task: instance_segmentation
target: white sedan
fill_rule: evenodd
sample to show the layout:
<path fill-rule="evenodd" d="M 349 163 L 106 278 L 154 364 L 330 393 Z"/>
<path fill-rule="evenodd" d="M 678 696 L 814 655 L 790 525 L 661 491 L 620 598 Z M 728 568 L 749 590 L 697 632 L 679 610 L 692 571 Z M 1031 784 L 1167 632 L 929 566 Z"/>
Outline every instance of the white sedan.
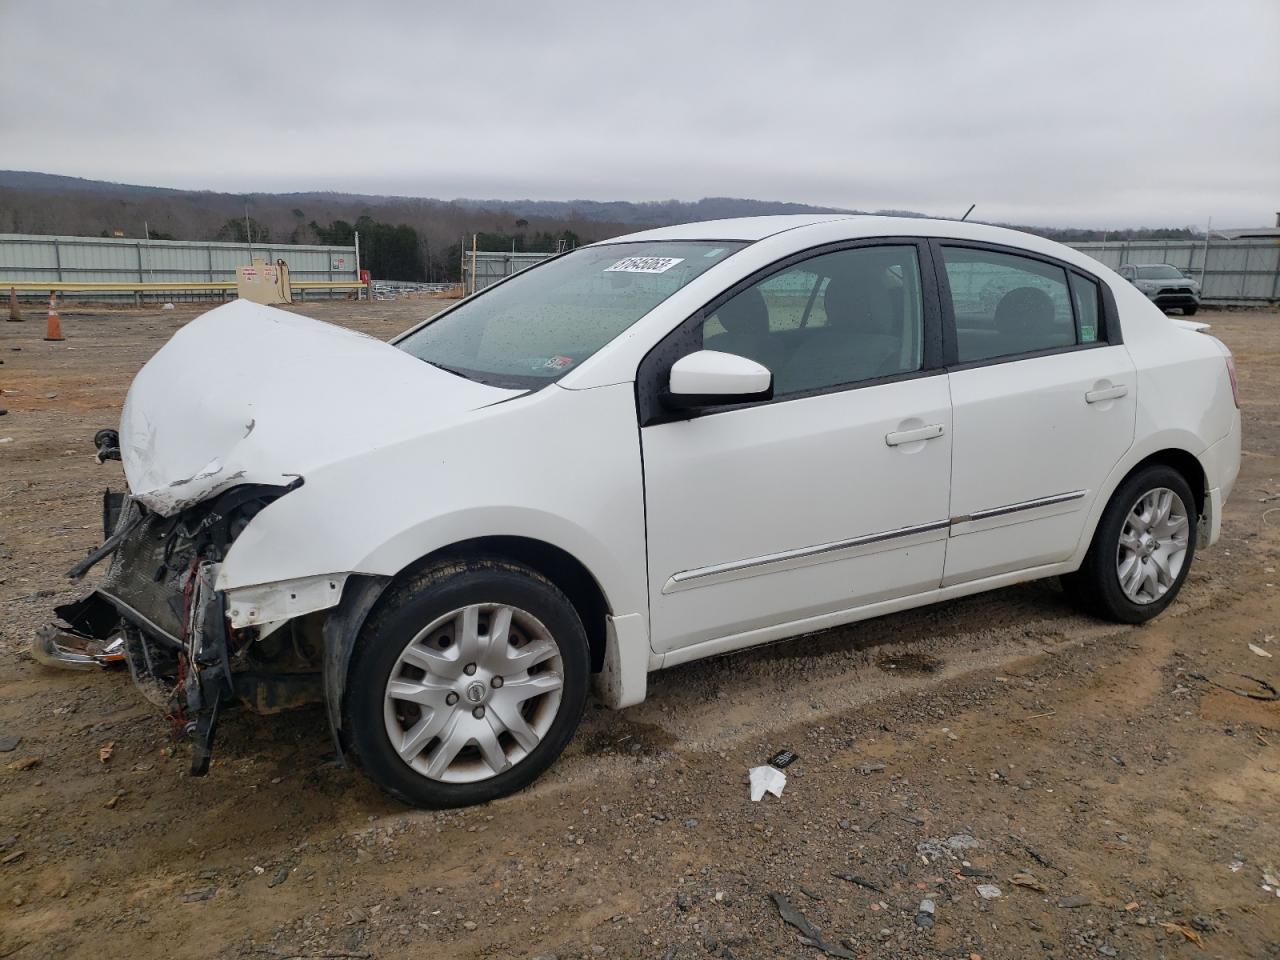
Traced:
<path fill-rule="evenodd" d="M 454 806 L 485 801 L 527 786 L 558 757 L 578 725 L 593 679 L 598 698 L 616 709 L 642 701 L 651 670 L 1035 578 L 1060 577 L 1068 594 L 1099 616 L 1134 624 L 1156 616 L 1176 598 L 1197 548 L 1214 543 L 1240 461 L 1241 431 L 1231 354 L 1199 324 L 1167 318 L 1128 282 L 1087 256 L 1038 237 L 970 223 L 855 216 L 752 218 L 667 227 L 575 249 L 480 292 L 387 343 L 247 301 L 222 306 L 186 325 L 136 376 L 119 429 L 98 436 L 105 456 L 121 455 L 129 494 L 108 499 L 109 539 L 90 561 L 113 554 L 109 571 L 90 597 L 57 611 L 74 634 L 122 640 L 137 679 L 193 732 L 195 773 L 207 767 L 219 706 L 233 699 L 263 711 L 323 699 L 336 743 L 387 791 L 415 805 Z"/>

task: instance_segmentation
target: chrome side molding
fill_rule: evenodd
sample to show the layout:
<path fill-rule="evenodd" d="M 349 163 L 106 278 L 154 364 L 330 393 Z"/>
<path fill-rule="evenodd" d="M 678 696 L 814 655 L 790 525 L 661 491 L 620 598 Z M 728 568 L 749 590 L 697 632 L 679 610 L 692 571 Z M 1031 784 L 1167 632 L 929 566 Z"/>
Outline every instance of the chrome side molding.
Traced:
<path fill-rule="evenodd" d="M 1003 506 L 973 512 L 969 514 L 952 517 L 950 521 L 952 525 L 983 520 L 1019 512 L 1076 500 L 1084 498 L 1087 494 L 1087 490 L 1078 490 Z"/>
<path fill-rule="evenodd" d="M 863 548 L 874 548 L 893 541 L 947 531 L 959 524 L 974 522 L 1083 499 L 1088 491 L 1078 490 L 975 512 L 942 520 L 904 527 L 882 532 L 739 560 L 710 565 L 679 572 L 671 576 L 661 590 L 664 595 L 716 583 L 746 578 L 768 572 L 775 572 L 829 561 L 844 553 L 875 552 Z"/>

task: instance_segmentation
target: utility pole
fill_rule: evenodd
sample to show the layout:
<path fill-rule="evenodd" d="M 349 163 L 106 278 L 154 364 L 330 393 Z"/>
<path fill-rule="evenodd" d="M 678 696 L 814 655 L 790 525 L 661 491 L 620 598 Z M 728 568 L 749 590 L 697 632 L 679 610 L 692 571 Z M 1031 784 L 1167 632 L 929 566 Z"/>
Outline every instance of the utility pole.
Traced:
<path fill-rule="evenodd" d="M 148 250 L 148 272 L 151 282 L 154 282 L 154 277 L 153 262 L 150 253 L 149 245 L 150 241 L 149 232 L 149 223 L 144 219 L 144 234 Z"/>
<path fill-rule="evenodd" d="M 1207 261 L 1212 224 L 1212 217 L 1210 216 L 1207 224 L 1200 277 L 1201 296 L 1204 296 L 1205 290 L 1205 276 L 1207 268 Z"/>
<path fill-rule="evenodd" d="M 244 216 L 250 263 L 252 263 L 252 236 L 250 228 L 250 222 L 248 212 L 247 200 L 244 205 Z"/>
<path fill-rule="evenodd" d="M 358 231 L 354 231 L 355 262 L 356 276 L 358 283 L 361 276 L 361 269 L 360 248 L 359 241 L 360 235 Z M 357 286 L 357 302 L 360 298 L 360 288 Z M 371 300 L 371 291 L 366 291 L 370 296 Z"/>

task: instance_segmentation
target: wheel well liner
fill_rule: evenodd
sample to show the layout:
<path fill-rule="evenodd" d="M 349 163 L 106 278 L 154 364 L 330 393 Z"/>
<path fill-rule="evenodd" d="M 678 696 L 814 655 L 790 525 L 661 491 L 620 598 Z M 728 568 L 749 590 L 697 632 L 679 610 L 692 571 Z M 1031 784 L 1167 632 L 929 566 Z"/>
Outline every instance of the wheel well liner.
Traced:
<path fill-rule="evenodd" d="M 514 536 L 486 536 L 458 542 L 437 550 L 413 563 L 394 577 L 398 580 L 427 565 L 443 559 L 474 559 L 483 557 L 513 561 L 525 565 L 544 576 L 566 595 L 579 615 L 588 639 L 592 672 L 598 672 L 603 668 L 607 628 L 606 619 L 610 612 L 604 593 L 595 578 L 579 560 L 565 550 L 540 540 Z"/>
<path fill-rule="evenodd" d="M 1170 467 L 1180 473 L 1188 483 L 1196 500 L 1197 515 L 1203 515 L 1206 493 L 1206 481 L 1204 469 L 1197 457 L 1184 449 L 1168 448 L 1151 454 L 1132 467 L 1121 480 L 1121 484 L 1137 471 L 1153 464 L 1162 464 Z"/>

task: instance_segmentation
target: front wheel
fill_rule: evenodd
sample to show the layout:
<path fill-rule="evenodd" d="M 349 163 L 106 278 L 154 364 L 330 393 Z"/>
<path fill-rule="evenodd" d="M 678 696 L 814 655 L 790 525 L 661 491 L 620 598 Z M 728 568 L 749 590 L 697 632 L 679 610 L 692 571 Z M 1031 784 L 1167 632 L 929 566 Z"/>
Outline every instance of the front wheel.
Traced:
<path fill-rule="evenodd" d="M 1103 513 L 1086 557 L 1079 571 L 1061 579 L 1068 594 L 1090 612 L 1118 622 L 1134 624 L 1150 621 L 1172 603 L 1187 576 L 1194 554 L 1198 518 L 1194 496 L 1182 475 L 1167 465 L 1151 465 L 1130 476 L 1115 493 Z"/>
<path fill-rule="evenodd" d="M 1198 305 L 1191 305 L 1183 308 L 1183 314 L 1186 316 L 1193 316 L 1197 313 Z"/>
<path fill-rule="evenodd" d="M 438 563 L 388 592 L 362 631 L 353 655 L 344 705 L 343 734 L 359 765 L 382 789 L 411 804 L 430 808 L 456 807 L 489 801 L 524 788 L 550 766 L 571 739 L 584 709 L 591 664 L 585 632 L 575 608 L 553 584 L 531 569 L 505 561 L 483 559 Z"/>

